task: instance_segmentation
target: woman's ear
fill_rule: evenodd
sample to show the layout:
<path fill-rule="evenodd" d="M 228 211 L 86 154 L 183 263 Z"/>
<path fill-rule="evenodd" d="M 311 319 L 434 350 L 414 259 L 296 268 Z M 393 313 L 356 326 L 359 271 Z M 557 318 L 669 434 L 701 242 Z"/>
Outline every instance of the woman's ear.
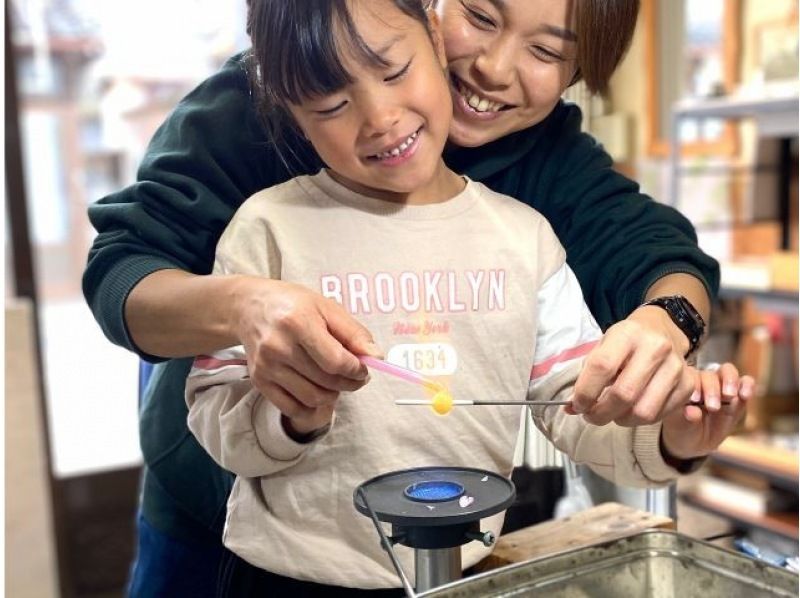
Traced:
<path fill-rule="evenodd" d="M 436 11 L 431 6 L 427 11 L 429 26 L 430 37 L 441 66 L 443 68 L 447 68 L 447 61 L 441 29 L 441 25 L 439 17 Z"/>

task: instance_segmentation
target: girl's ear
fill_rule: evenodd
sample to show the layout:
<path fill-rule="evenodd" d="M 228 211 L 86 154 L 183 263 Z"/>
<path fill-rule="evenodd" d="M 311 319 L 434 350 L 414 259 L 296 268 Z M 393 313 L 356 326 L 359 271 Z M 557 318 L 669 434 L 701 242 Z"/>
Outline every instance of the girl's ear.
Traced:
<path fill-rule="evenodd" d="M 447 59 L 445 53 L 443 38 L 441 30 L 441 25 L 439 17 L 436 11 L 431 6 L 427 11 L 431 41 L 442 68 L 447 68 Z"/>

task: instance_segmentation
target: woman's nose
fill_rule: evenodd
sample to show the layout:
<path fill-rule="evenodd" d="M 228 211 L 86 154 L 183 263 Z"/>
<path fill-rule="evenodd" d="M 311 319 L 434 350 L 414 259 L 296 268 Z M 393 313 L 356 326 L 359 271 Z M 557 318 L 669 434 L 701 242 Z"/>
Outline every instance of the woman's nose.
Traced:
<path fill-rule="evenodd" d="M 500 38 L 485 47 L 475 60 L 474 65 L 478 82 L 488 90 L 509 88 L 513 80 L 514 66 L 516 58 L 516 50 L 511 40 Z"/>

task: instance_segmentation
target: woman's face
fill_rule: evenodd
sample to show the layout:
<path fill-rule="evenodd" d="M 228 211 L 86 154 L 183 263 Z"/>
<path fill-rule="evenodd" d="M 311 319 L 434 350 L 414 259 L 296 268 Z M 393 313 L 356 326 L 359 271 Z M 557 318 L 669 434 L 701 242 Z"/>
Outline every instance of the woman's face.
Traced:
<path fill-rule="evenodd" d="M 576 72 L 576 41 L 573 0 L 442 0 L 439 7 L 444 44 L 450 73 L 453 104 L 453 118 L 448 139 L 457 145 L 471 147 L 482 145 L 540 122 L 552 111 Z"/>

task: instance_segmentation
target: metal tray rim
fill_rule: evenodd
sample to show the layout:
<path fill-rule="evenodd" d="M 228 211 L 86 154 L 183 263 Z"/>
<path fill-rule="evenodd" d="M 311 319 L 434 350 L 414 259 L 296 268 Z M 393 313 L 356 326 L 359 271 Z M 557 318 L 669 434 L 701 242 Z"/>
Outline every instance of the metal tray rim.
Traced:
<path fill-rule="evenodd" d="M 645 558 L 664 557 L 679 559 L 717 575 L 729 578 L 750 587 L 772 592 L 777 596 L 797 597 L 798 593 L 798 576 L 788 571 L 674 531 L 651 529 L 581 547 L 570 549 L 492 570 L 424 592 L 420 597 L 500 596 L 513 595 L 514 589 L 501 587 L 504 580 L 517 582 L 516 590 L 545 590 L 570 579 L 611 568 L 616 565 L 631 563 Z M 597 553 L 609 553 L 601 558 L 596 558 Z"/>

